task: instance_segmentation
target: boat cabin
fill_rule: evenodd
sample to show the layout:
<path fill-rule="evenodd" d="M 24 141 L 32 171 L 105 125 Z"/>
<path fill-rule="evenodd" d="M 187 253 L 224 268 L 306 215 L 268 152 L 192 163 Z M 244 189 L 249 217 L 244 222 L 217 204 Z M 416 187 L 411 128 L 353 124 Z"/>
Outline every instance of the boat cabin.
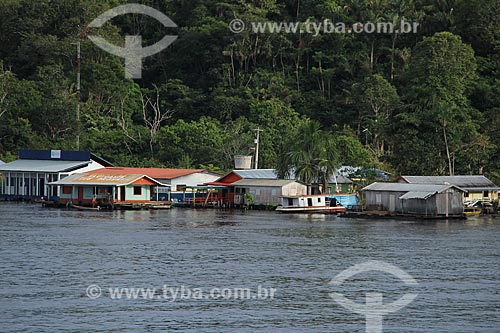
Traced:
<path fill-rule="evenodd" d="M 320 207 L 329 206 L 334 201 L 327 200 L 325 195 L 311 195 L 307 196 L 282 196 L 282 207 Z"/>
<path fill-rule="evenodd" d="M 282 205 L 276 209 L 277 211 L 285 213 L 342 213 L 346 211 L 345 207 L 342 206 L 336 199 L 332 198 L 332 200 L 328 199 L 326 195 L 305 195 L 301 196 L 282 196 Z"/>

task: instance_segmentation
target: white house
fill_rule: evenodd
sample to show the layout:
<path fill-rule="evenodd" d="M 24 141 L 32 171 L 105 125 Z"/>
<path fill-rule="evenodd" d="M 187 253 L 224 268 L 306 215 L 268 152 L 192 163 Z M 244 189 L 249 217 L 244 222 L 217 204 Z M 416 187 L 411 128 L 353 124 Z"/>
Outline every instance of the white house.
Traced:
<path fill-rule="evenodd" d="M 49 186 L 48 183 L 57 181 L 75 173 L 81 173 L 103 168 L 112 164 L 89 152 L 79 151 L 49 150 L 20 150 L 18 160 L 0 165 L 1 181 L 1 190 L 0 197 L 9 198 L 19 198 L 50 197 L 59 196 L 59 188 Z"/>

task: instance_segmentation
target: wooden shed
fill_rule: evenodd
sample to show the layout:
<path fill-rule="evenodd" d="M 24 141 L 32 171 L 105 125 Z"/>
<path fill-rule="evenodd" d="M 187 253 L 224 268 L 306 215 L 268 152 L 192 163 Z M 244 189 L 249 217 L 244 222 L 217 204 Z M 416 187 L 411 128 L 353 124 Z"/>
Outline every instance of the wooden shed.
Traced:
<path fill-rule="evenodd" d="M 365 194 L 367 210 L 384 211 L 395 213 L 429 217 L 458 217 L 463 215 L 463 209 L 462 194 L 466 191 L 454 185 L 407 184 L 399 183 L 381 183 L 377 182 L 366 187 L 362 190 Z"/>
<path fill-rule="evenodd" d="M 465 190 L 463 197 L 464 201 L 480 200 L 487 201 L 500 199 L 500 187 L 495 184 L 483 175 L 459 175 L 455 176 L 400 176 L 397 181 L 400 183 L 419 184 L 450 185 L 454 185 Z"/>
<path fill-rule="evenodd" d="M 307 194 L 307 186 L 294 180 L 268 179 L 243 179 L 233 183 L 235 196 L 234 199 L 235 204 L 248 204 L 244 194 L 249 194 L 252 198 L 253 204 L 260 205 L 277 204 L 281 204 L 281 196 L 298 196 Z"/>

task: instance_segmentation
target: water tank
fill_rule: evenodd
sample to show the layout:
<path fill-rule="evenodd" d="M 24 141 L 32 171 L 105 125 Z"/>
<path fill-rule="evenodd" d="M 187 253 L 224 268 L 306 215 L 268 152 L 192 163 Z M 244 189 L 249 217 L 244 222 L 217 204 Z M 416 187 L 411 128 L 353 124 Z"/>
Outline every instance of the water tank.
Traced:
<path fill-rule="evenodd" d="M 234 157 L 234 161 L 235 169 L 251 169 L 252 159 L 252 155 L 235 155 Z"/>

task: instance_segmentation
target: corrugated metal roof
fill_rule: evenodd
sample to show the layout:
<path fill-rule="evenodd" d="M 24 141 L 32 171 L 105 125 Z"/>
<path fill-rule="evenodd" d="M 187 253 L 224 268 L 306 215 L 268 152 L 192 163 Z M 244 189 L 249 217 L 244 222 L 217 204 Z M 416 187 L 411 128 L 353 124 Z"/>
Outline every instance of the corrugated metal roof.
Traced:
<path fill-rule="evenodd" d="M 293 180 L 271 179 L 242 179 L 231 184 L 234 186 L 251 186 L 272 187 L 281 187 L 297 181 Z"/>
<path fill-rule="evenodd" d="M 278 178 L 277 173 L 275 169 L 250 169 L 246 170 L 235 170 L 231 171 L 233 172 L 239 176 L 244 179 L 276 179 Z"/>
<path fill-rule="evenodd" d="M 204 173 L 208 171 L 201 169 L 185 169 L 163 168 L 140 168 L 118 167 L 107 167 L 105 168 L 87 172 L 92 174 L 113 175 L 133 174 L 146 175 L 152 178 L 159 179 L 172 179 L 196 173 Z"/>
<path fill-rule="evenodd" d="M 405 200 L 412 199 L 427 199 L 431 197 L 437 193 L 438 192 L 409 192 L 399 197 L 399 199 Z"/>
<path fill-rule="evenodd" d="M 474 192 L 475 191 L 500 191 L 500 187 L 494 186 L 490 187 L 464 187 L 463 189 L 465 190 Z"/>
<path fill-rule="evenodd" d="M 421 184 L 417 184 L 395 183 L 388 183 L 376 182 L 362 189 L 364 191 L 381 191 L 404 192 L 441 192 L 451 187 L 459 189 L 457 190 L 464 191 L 464 190 L 454 185 L 443 185 Z"/>
<path fill-rule="evenodd" d="M 44 172 L 55 173 L 60 172 L 71 171 L 87 166 L 91 161 L 72 161 L 50 160 L 21 160 L 23 159 L 4 164 L 0 166 L 0 171 L 23 172 Z"/>
<path fill-rule="evenodd" d="M 163 184 L 146 175 L 136 174 L 107 175 L 94 174 L 89 173 L 78 174 L 74 174 L 55 182 L 49 183 L 49 185 L 83 185 L 116 186 L 121 186 L 128 185 L 142 178 L 146 178 L 159 186 L 171 186 L 169 185 Z"/>
<path fill-rule="evenodd" d="M 408 183 L 417 184 L 441 184 L 446 185 L 448 184 L 455 185 L 462 188 L 472 188 L 481 187 L 479 188 L 498 187 L 493 183 L 489 179 L 482 175 L 464 176 L 460 175 L 458 176 L 401 176 L 400 178 Z"/>

